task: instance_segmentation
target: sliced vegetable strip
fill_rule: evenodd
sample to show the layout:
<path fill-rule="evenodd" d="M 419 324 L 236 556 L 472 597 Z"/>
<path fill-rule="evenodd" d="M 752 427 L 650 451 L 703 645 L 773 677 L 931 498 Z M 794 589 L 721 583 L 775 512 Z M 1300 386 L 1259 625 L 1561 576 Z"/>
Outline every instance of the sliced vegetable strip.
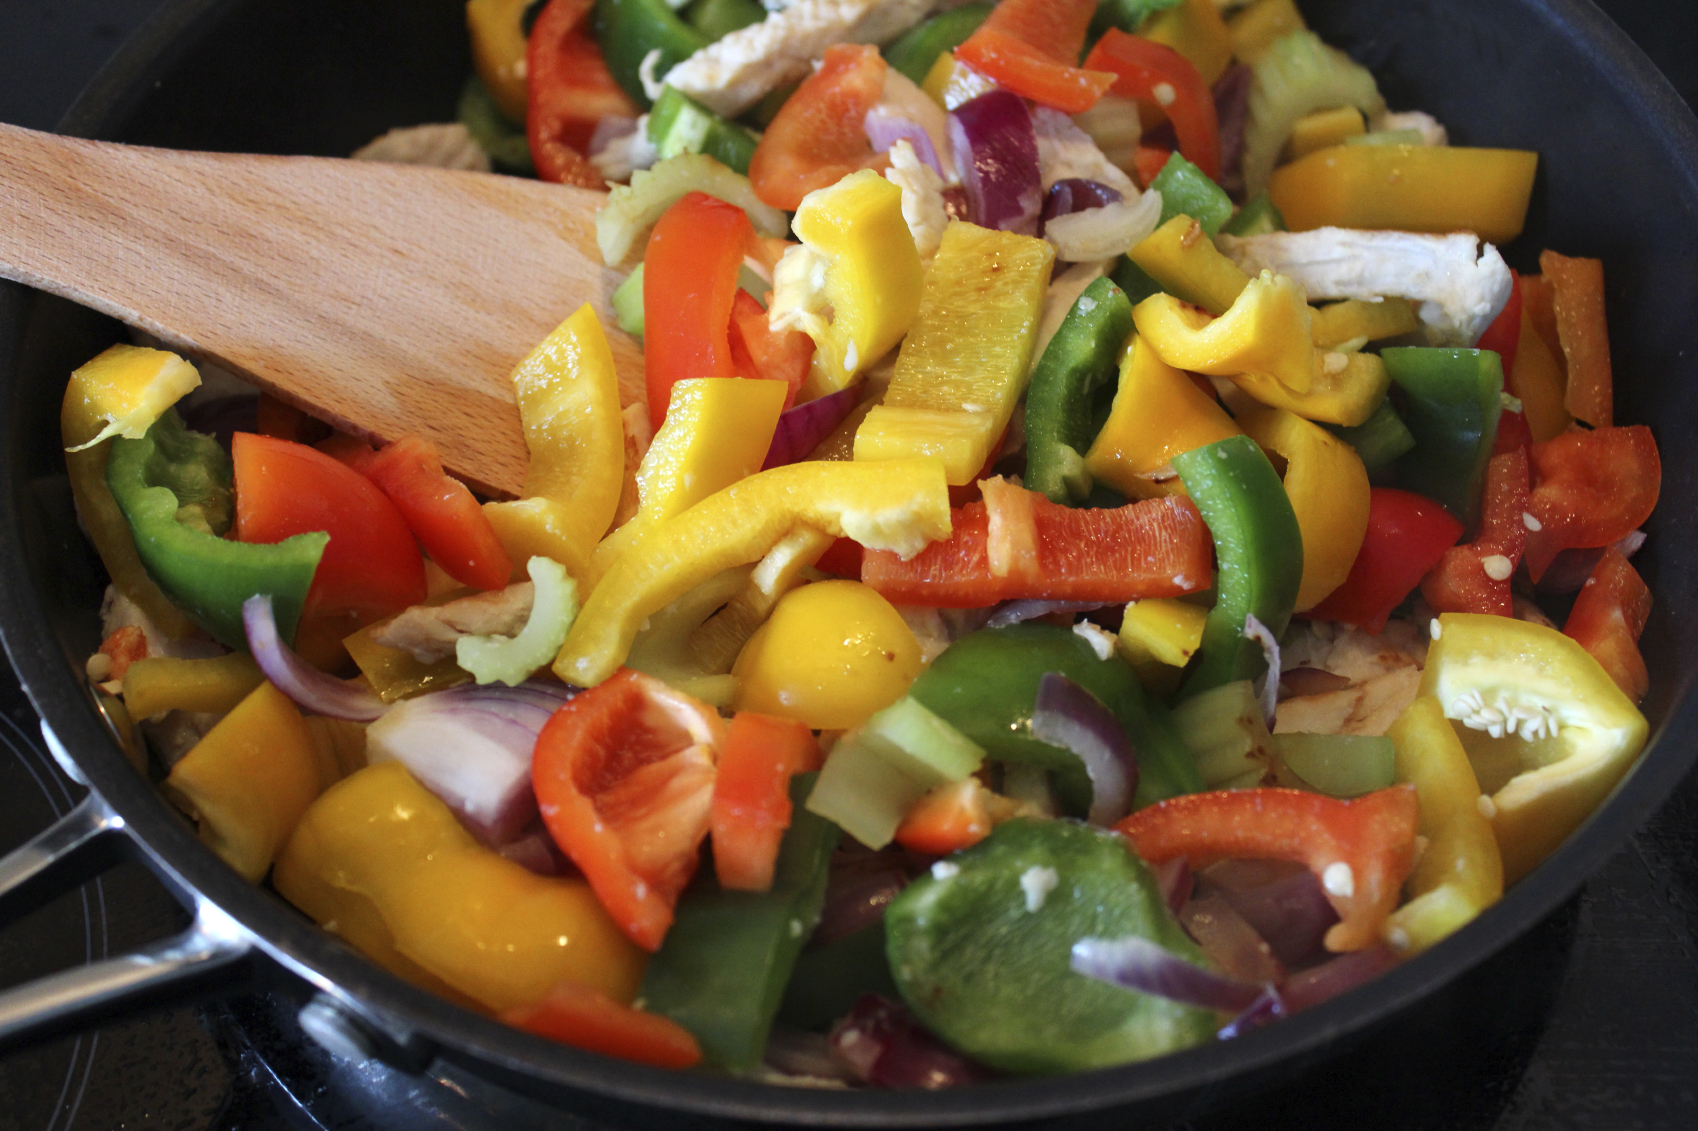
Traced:
<path fill-rule="evenodd" d="M 686 194 L 663 215 L 650 236 L 644 261 L 643 302 L 645 315 L 644 355 L 651 426 L 658 430 L 666 417 L 673 385 L 680 380 L 698 378 L 729 378 L 737 376 L 730 343 L 730 328 L 739 270 L 754 241 L 754 230 L 745 211 L 698 191 Z"/>
<path fill-rule="evenodd" d="M 597 989 L 568 981 L 560 983 L 536 1004 L 509 1009 L 500 1016 L 505 1023 L 568 1045 L 610 1056 L 666 1068 L 687 1069 L 701 1062 L 701 1049 L 692 1034 L 670 1019 L 625 1005 Z"/>
<path fill-rule="evenodd" d="M 606 188 L 606 177 L 585 157 L 599 121 L 606 116 L 634 117 L 638 109 L 615 82 L 599 46 L 583 26 L 594 0 L 551 0 L 539 14 L 529 36 L 525 61 L 527 99 L 525 126 L 532 156 L 539 179 L 601 190 Z"/>
<path fill-rule="evenodd" d="M 883 93 L 886 65 L 876 47 L 839 43 L 825 50 L 821 67 L 806 79 L 783 105 L 758 143 L 749 167 L 749 178 L 758 197 L 771 206 L 794 212 L 809 192 L 835 184 L 844 176 L 859 169 L 882 167 L 887 158 L 874 152 L 863 128 L 864 115 L 878 103 Z"/>
<path fill-rule="evenodd" d="M 460 583 L 484 590 L 500 589 L 507 584 L 513 565 L 488 519 L 468 488 L 444 472 L 434 443 L 412 434 L 383 447 L 360 470 L 389 497 L 431 558 Z"/>
<path fill-rule="evenodd" d="M 1348 802 L 1298 790 L 1252 789 L 1193 794 L 1171 799 L 1135 812 L 1117 826 L 1147 863 L 1158 864 L 1184 856 L 1194 869 L 1223 858 L 1285 859 L 1304 864 L 1318 877 L 1341 920 L 1326 933 L 1326 948 L 1336 952 L 1361 950 L 1374 944 L 1398 900 L 1400 887 L 1413 868 L 1418 812 L 1416 788 L 1404 784 Z"/>
<path fill-rule="evenodd" d="M 1635 425 L 1566 433 L 1532 447 L 1534 486 L 1527 507 L 1537 525 L 1527 535 L 1526 558 L 1530 575 L 1536 583 L 1562 549 L 1606 546 L 1638 528 L 1652 514 L 1660 492 L 1661 465 L 1657 445 L 1648 427 Z"/>
<path fill-rule="evenodd" d="M 1074 115 L 1089 110 L 1116 80 L 1106 69 L 1090 70 L 1075 66 L 1084 45 L 1086 32 L 1097 7 L 1095 0 L 1002 0 L 978 29 L 954 51 L 955 57 L 1014 93 Z"/>
<path fill-rule="evenodd" d="M 1439 503 L 1408 491 L 1375 487 L 1370 492 L 1369 522 L 1358 555 L 1345 582 L 1310 612 L 1314 619 L 1344 621 L 1378 634 L 1393 611 L 1463 533 L 1462 524 Z"/>
<path fill-rule="evenodd" d="M 1652 606 L 1651 592 L 1626 558 L 1614 547 L 1608 547 L 1577 597 L 1562 631 L 1580 643 L 1605 669 L 1630 699 L 1640 701 L 1648 688 L 1648 670 L 1637 645 Z"/>
<path fill-rule="evenodd" d="M 1613 422 L 1613 382 L 1605 314 L 1603 268 L 1600 259 L 1570 258 L 1548 250 L 1541 253 L 1540 268 L 1551 287 L 1557 334 L 1566 361 L 1567 383 L 1564 404 L 1570 415 L 1595 427 L 1609 427 Z"/>
<path fill-rule="evenodd" d="M 1213 180 L 1220 175 L 1219 123 L 1212 93 L 1195 65 L 1171 47 L 1111 27 L 1091 51 L 1085 62 L 1086 72 L 1103 71 L 1118 76 L 1113 85 L 1115 94 L 1148 100 L 1160 106 L 1174 126 L 1181 153 Z"/>
<path fill-rule="evenodd" d="M 747 711 L 736 712 L 726 730 L 713 791 L 710 822 L 716 877 L 724 889 L 763 892 L 771 889 L 780 842 L 791 821 L 790 779 L 793 774 L 817 770 L 821 760 L 817 741 L 804 722 Z"/>
<path fill-rule="evenodd" d="M 1517 444 L 1488 460 L 1481 530 L 1475 541 L 1448 549 L 1432 572 L 1422 582 L 1422 595 L 1437 612 L 1465 612 L 1512 616 L 1511 578 L 1522 557 L 1529 536 L 1525 520 L 1529 497 L 1528 449 Z"/>

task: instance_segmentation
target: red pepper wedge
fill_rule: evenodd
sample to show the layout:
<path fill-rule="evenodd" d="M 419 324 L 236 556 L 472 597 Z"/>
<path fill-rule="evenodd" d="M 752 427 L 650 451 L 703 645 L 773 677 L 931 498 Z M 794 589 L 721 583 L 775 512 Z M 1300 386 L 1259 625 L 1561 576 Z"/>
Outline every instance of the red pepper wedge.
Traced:
<path fill-rule="evenodd" d="M 698 1042 L 690 1032 L 666 1017 L 624 1005 L 599 990 L 572 982 L 561 982 L 541 1002 L 506 1010 L 500 1019 L 510 1025 L 559 1042 L 601 1054 L 665 1068 L 682 1069 L 697 1065 L 703 1059 Z"/>
<path fill-rule="evenodd" d="M 971 36 L 954 50 L 955 58 L 1017 94 L 1070 114 L 1088 111 L 1115 82 L 1114 73 L 1082 69 L 1076 65 L 1097 6 L 1096 0 L 1002 0 Z"/>
<path fill-rule="evenodd" d="M 1112 88 L 1116 94 L 1152 101 L 1161 107 L 1173 125 L 1180 152 L 1213 180 L 1220 176 L 1219 120 L 1211 90 L 1194 64 L 1170 47 L 1111 27 L 1091 51 L 1084 64 L 1087 71 L 1108 71 L 1118 76 Z"/>
<path fill-rule="evenodd" d="M 1449 549 L 1421 582 L 1422 595 L 1436 612 L 1457 612 L 1512 616 L 1513 606 L 1510 578 L 1523 556 L 1528 533 L 1525 521 L 1530 490 L 1528 446 L 1531 440 L 1521 414 L 1505 412 L 1500 415 L 1498 450 L 1488 461 L 1480 532 L 1472 542 Z"/>
<path fill-rule="evenodd" d="M 764 307 L 746 291 L 739 288 L 734 295 L 729 334 L 729 342 L 735 367 L 743 377 L 783 381 L 789 389 L 783 406 L 786 410 L 794 406 L 797 394 L 808 373 L 815 348 L 813 340 L 804 332 L 793 329 L 773 330 Z"/>
<path fill-rule="evenodd" d="M 1134 171 L 1140 187 L 1147 188 L 1160 173 L 1172 154 L 1172 150 L 1160 147 L 1139 145 L 1134 152 Z"/>
<path fill-rule="evenodd" d="M 1160 864 L 1185 856 L 1194 870 L 1228 858 L 1285 860 L 1304 864 L 1316 875 L 1341 920 L 1325 934 L 1325 947 L 1334 952 L 1358 951 L 1375 945 L 1414 862 L 1418 807 L 1414 786 L 1406 783 L 1347 801 L 1299 790 L 1268 788 L 1221 791 L 1179 796 L 1134 812 L 1116 826 L 1148 864 Z"/>
<path fill-rule="evenodd" d="M 1519 344 L 1523 300 L 1520 274 L 1511 270 L 1512 286 L 1510 295 L 1500 313 L 1487 328 L 1476 343 L 1474 348 L 1494 351 L 1499 354 L 1503 371 L 1507 376 L 1513 372 Z"/>
<path fill-rule="evenodd" d="M 757 197 L 771 206 L 794 212 L 808 192 L 835 184 L 843 177 L 862 168 L 882 168 L 887 162 L 885 155 L 874 152 L 863 127 L 865 115 L 881 99 L 887 66 L 875 46 L 837 43 L 825 51 L 820 68 L 800 84 L 765 131 L 751 158 L 748 175 Z"/>
<path fill-rule="evenodd" d="M 1345 582 L 1308 613 L 1312 619 L 1347 622 L 1375 634 L 1382 630 L 1391 613 L 1462 535 L 1463 525 L 1438 502 L 1414 493 L 1393 488 L 1373 488 L 1370 493 L 1369 520 L 1362 544 Z"/>
<path fill-rule="evenodd" d="M 970 776 L 961 781 L 945 783 L 934 788 L 921 797 L 904 817 L 894 836 L 895 842 L 908 850 L 928 855 L 943 856 L 970 847 L 989 835 L 995 824 L 987 807 L 987 799 L 993 796 L 978 778 Z"/>
<path fill-rule="evenodd" d="M 593 6 L 593 0 L 549 0 L 537 17 L 527 41 L 526 58 L 527 111 L 526 116 L 527 139 L 539 179 L 605 191 L 606 178 L 585 156 L 596 127 L 605 116 L 635 117 L 639 111 L 613 78 L 599 47 L 583 25 Z"/>
<path fill-rule="evenodd" d="M 710 813 L 710 833 L 717 879 L 725 890 L 770 891 L 780 843 L 793 815 L 788 786 L 793 774 L 818 770 L 822 758 L 813 732 L 800 721 L 740 710 L 727 726 L 717 768 Z"/>
<path fill-rule="evenodd" d="M 532 761 L 532 779 L 543 821 L 554 841 L 582 871 L 602 905 L 627 937 L 650 952 L 658 949 L 672 923 L 675 902 L 699 865 L 699 847 L 708 832 L 717 753 L 724 727 L 714 710 L 649 676 L 623 668 L 600 685 L 582 692 L 554 713 L 539 734 Z"/>
<path fill-rule="evenodd" d="M 1576 418 L 1601 429 L 1613 425 L 1613 380 L 1605 315 L 1602 261 L 1588 258 L 1570 258 L 1548 250 L 1541 253 L 1540 267 L 1550 286 L 1557 336 L 1566 365 L 1567 383 L 1564 401 L 1567 411 Z"/>
<path fill-rule="evenodd" d="M 752 225 L 743 209 L 699 192 L 690 192 L 668 208 L 652 231 L 644 257 L 643 302 L 645 315 L 644 352 L 648 404 L 652 428 L 658 431 L 666 415 L 673 385 L 679 380 L 699 378 L 732 378 L 738 376 L 730 344 L 730 328 L 739 270 L 755 239 Z"/>
<path fill-rule="evenodd" d="M 1645 425 L 1576 430 L 1531 446 L 1534 486 L 1527 507 L 1532 517 L 1525 555 L 1530 576 L 1536 584 L 1554 559 L 1564 549 L 1606 546 L 1638 528 L 1652 513 L 1660 492 L 1661 461 L 1653 435 Z"/>
<path fill-rule="evenodd" d="M 1007 600 L 1023 598 L 1118 603 L 1146 597 L 1173 597 L 1207 588 L 1211 578 L 1212 542 L 1195 504 L 1183 496 L 1146 500 L 1115 508 L 1077 509 L 1052 503 L 1037 492 L 1030 492 L 1037 547 L 1036 581 L 992 574 L 988 514 L 984 502 L 974 502 L 953 511 L 951 537 L 932 543 L 907 562 L 888 551 L 866 551 L 860 579 L 893 603 L 953 607 L 983 607 Z"/>
<path fill-rule="evenodd" d="M 433 561 L 458 582 L 482 590 L 498 590 L 508 585 L 514 565 L 476 498 L 466 486 L 445 473 L 435 444 L 421 436 L 409 434 L 381 448 L 359 470 L 389 497 Z"/>
<path fill-rule="evenodd" d="M 1625 557 L 1613 546 L 1607 548 L 1577 597 L 1562 631 L 1584 647 L 1636 704 L 1648 690 L 1648 670 L 1637 645 L 1652 607 L 1652 596 L 1646 584 Z"/>
<path fill-rule="evenodd" d="M 235 433 L 232 443 L 236 502 L 235 537 L 241 542 L 274 543 L 299 533 L 326 531 L 331 535 L 305 601 L 294 647 L 316 665 L 331 666 L 342 660 L 340 641 L 354 631 L 424 600 L 428 593 L 423 562 L 413 535 L 399 511 L 377 486 L 346 465 L 306 445 L 248 433 Z"/>

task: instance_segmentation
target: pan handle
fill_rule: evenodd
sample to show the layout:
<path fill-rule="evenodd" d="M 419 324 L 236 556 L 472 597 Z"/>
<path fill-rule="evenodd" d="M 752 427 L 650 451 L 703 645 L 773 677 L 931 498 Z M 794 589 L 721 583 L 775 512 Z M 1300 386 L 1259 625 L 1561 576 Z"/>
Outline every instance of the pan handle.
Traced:
<path fill-rule="evenodd" d="M 0 992 L 0 1052 L 78 1028 L 92 1020 L 127 1013 L 167 999 L 203 993 L 248 979 L 256 952 L 246 930 L 210 902 L 196 898 L 194 920 L 185 932 L 127 955 L 67 970 Z M 121 858 L 125 822 L 92 791 L 80 805 L 52 826 L 0 861 L 0 923 L 20 916 L 105 870 Z"/>

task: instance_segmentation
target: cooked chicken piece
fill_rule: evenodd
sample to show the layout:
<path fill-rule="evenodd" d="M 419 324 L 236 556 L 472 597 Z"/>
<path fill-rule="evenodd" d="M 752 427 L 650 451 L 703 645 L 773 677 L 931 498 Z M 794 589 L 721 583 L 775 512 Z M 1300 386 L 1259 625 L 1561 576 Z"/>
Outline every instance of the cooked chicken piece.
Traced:
<path fill-rule="evenodd" d="M 1278 704 L 1274 732 L 1361 735 L 1382 735 L 1416 697 L 1422 677 L 1419 667 L 1407 666 L 1390 671 L 1343 690 L 1286 699 Z"/>
<path fill-rule="evenodd" d="M 936 254 L 949 219 L 942 194 L 943 181 L 939 174 L 917 156 L 911 143 L 905 139 L 897 142 L 889 151 L 891 167 L 885 171 L 885 178 L 900 188 L 902 215 L 912 235 L 922 262 L 928 264 Z"/>
<path fill-rule="evenodd" d="M 470 635 L 515 636 L 522 630 L 529 618 L 534 598 L 534 584 L 528 580 L 510 585 L 502 590 L 476 594 L 438 606 L 413 606 L 371 634 L 376 643 L 406 651 L 421 663 L 429 664 L 454 656 L 458 639 Z"/>
<path fill-rule="evenodd" d="M 1312 668 L 1327 671 L 1346 678 L 1355 684 L 1407 667 L 1420 670 L 1424 665 L 1428 639 L 1422 628 L 1408 620 L 1392 619 L 1378 636 L 1356 627 L 1321 621 L 1301 621 L 1294 624 L 1281 644 L 1283 669 Z"/>

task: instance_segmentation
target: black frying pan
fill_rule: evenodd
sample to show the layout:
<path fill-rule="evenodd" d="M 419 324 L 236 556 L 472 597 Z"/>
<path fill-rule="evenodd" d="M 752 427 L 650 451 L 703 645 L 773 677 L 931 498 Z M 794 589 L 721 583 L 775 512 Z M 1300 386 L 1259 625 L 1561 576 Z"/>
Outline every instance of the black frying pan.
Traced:
<path fill-rule="evenodd" d="M 0 635 L 59 750 L 97 792 L 29 856 L 0 864 L 0 916 L 13 916 L 120 857 L 139 857 L 179 893 L 194 919 L 185 933 L 142 958 L 68 973 L 55 984 L 0 993 L 0 1049 L 155 999 L 270 982 L 314 1003 L 309 1015 L 319 1035 L 414 1070 L 439 1058 L 531 1094 L 615 1118 L 670 1108 L 669 1124 L 726 1119 L 833 1125 L 937 1126 L 1079 1117 L 1078 1123 L 1160 1122 L 1301 1071 L 1372 1030 L 1397 1023 L 1413 1004 L 1515 939 L 1576 891 L 1694 762 L 1698 712 L 1690 687 L 1698 662 L 1698 550 L 1693 531 L 1698 451 L 1681 433 L 1698 421 L 1698 352 L 1688 339 L 1698 299 L 1698 124 L 1651 65 L 1584 0 L 1305 0 L 1311 25 L 1373 68 L 1392 107 L 1433 112 L 1459 143 L 1537 148 L 1542 165 L 1526 236 L 1504 251 L 1514 267 L 1531 269 L 1542 246 L 1605 259 L 1620 420 L 1651 424 L 1663 449 L 1664 493 L 1639 564 L 1658 600 L 1643 646 L 1654 679 L 1645 709 L 1656 730 L 1644 760 L 1601 811 L 1502 902 L 1453 938 L 1362 989 L 1258 1033 L 1139 1065 L 1071 1077 L 1008 1082 L 950 1093 L 808 1092 L 643 1068 L 557 1047 L 456 1008 L 383 972 L 225 868 L 123 759 L 83 686 L 80 663 L 96 644 L 101 570 L 76 529 L 57 445 L 57 407 L 68 372 L 123 334 L 117 324 L 55 299 L 0 285 Z M 341 155 L 392 125 L 447 119 L 468 64 L 459 0 L 298 0 L 285 4 L 213 0 L 169 2 L 76 106 L 67 132 L 180 148 Z"/>

